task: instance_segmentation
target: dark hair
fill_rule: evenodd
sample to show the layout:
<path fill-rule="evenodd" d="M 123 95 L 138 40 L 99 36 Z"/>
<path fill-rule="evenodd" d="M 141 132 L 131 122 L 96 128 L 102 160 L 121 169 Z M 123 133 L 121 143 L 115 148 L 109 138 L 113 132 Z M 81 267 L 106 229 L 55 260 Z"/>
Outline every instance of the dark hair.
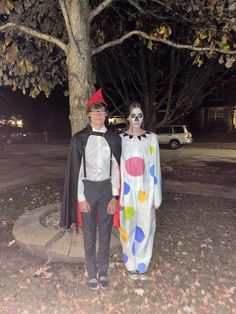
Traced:
<path fill-rule="evenodd" d="M 91 110 L 94 110 L 99 109 L 103 107 L 104 107 L 107 112 L 107 106 L 103 103 L 95 103 L 93 104 L 89 107 L 89 108 L 86 113 L 88 114 Z"/>
<path fill-rule="evenodd" d="M 126 117 L 128 117 L 133 109 L 138 108 L 143 111 L 142 106 L 139 102 L 135 101 L 131 103 L 128 107 L 127 113 Z"/>

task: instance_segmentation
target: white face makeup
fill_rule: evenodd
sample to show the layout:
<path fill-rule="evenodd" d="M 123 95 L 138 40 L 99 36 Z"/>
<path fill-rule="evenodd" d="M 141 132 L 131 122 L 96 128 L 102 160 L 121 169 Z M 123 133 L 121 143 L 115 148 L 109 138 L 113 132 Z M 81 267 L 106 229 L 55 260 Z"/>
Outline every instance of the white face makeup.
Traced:
<path fill-rule="evenodd" d="M 140 128 L 142 124 L 143 120 L 143 113 L 141 109 L 139 108 L 133 108 L 131 112 L 128 118 L 128 119 L 130 123 L 133 128 Z"/>

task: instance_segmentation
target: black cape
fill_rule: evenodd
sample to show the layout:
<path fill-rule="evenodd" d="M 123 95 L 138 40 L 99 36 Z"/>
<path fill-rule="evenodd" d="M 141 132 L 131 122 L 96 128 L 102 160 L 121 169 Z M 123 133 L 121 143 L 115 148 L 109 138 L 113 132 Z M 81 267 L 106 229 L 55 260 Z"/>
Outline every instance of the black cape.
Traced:
<path fill-rule="evenodd" d="M 78 220 L 77 213 L 77 197 L 78 179 L 80 167 L 84 149 L 87 143 L 88 138 L 92 133 L 92 127 L 88 124 L 84 129 L 74 135 L 71 141 L 69 148 L 67 163 L 62 204 L 60 220 L 60 227 L 68 229 L 73 223 L 77 225 Z M 105 139 L 106 139 L 117 162 L 120 166 L 121 146 L 121 139 L 119 135 L 108 130 L 104 134 Z"/>

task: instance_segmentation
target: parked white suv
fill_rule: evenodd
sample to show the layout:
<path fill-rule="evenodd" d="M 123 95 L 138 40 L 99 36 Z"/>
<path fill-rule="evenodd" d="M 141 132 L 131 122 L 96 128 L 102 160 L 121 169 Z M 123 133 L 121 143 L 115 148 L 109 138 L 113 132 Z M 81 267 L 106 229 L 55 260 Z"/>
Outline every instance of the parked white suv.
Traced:
<path fill-rule="evenodd" d="M 169 145 L 171 149 L 176 149 L 180 147 L 184 144 L 190 144 L 193 142 L 192 135 L 187 125 L 166 125 L 157 129 L 157 133 L 159 144 L 167 144 Z"/>

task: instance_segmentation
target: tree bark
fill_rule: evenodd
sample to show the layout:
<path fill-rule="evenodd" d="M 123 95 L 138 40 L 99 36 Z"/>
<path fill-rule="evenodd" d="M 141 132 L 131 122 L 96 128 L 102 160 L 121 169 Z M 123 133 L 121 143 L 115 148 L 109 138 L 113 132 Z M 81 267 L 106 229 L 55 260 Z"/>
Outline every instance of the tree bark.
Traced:
<path fill-rule="evenodd" d="M 72 0 L 67 2 L 67 11 L 70 18 L 70 25 L 73 38 L 69 39 L 67 59 L 68 73 L 68 83 L 70 102 L 70 113 L 71 131 L 72 135 L 84 127 L 87 122 L 86 112 L 85 108 L 88 100 L 93 90 L 92 78 L 91 53 L 89 14 L 89 8 L 88 1 L 76 1 Z"/>

